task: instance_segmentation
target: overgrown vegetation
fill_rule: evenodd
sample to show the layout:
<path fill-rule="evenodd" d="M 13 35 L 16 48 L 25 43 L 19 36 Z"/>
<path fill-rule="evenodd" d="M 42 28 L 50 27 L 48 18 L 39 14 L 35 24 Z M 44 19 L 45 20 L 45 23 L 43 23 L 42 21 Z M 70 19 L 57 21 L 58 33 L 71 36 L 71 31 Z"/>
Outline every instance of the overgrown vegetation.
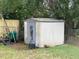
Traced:
<path fill-rule="evenodd" d="M 78 11 L 79 7 L 78 9 L 79 3 L 79 1 L 77 0 L 46 0 L 48 1 L 44 0 L 16 0 L 18 1 L 14 0 L 0 0 L 0 13 L 2 13 L 2 14 L 7 16 L 7 17 L 13 14 L 15 14 L 18 18 L 22 17 L 22 19 L 24 19 L 30 17 L 50 17 L 61 18 L 66 20 L 67 19 L 74 19 L 72 20 L 77 19 L 78 19 L 78 15 L 79 15 Z"/>
<path fill-rule="evenodd" d="M 20 50 L 17 50 L 8 46 L 5 46 L 0 44 L 0 59 L 32 59 L 30 58 L 35 59 L 79 59 L 79 55 L 78 51 L 79 53 L 79 48 L 72 45 L 66 45 L 58 46 L 50 48 L 43 48 L 30 50 L 22 48 L 24 49 Z"/>
<path fill-rule="evenodd" d="M 13 18 L 13 16 L 16 16 L 14 18 L 17 18 L 23 20 L 27 18 L 34 17 L 35 16 L 35 17 L 46 16 L 42 14 L 45 13 L 45 10 L 43 5 L 43 0 L 17 0 L 17 1 L 16 0 L 0 0 L 0 2 L 1 4 L 0 4 L 0 12 L 3 16 L 5 16 L 5 18 L 10 18 L 10 17 Z M 12 16 L 11 16 L 12 15 Z"/>

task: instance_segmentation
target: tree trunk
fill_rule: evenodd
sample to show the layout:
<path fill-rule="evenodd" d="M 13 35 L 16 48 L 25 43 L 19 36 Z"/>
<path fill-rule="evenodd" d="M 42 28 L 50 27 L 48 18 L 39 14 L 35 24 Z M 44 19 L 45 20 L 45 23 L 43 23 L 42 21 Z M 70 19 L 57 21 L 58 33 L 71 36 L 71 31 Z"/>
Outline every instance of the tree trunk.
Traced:
<path fill-rule="evenodd" d="M 73 26 L 73 22 L 69 20 L 65 22 L 65 42 L 66 44 L 67 40 L 72 39 L 69 37 L 73 36 L 73 30 L 72 32 Z"/>

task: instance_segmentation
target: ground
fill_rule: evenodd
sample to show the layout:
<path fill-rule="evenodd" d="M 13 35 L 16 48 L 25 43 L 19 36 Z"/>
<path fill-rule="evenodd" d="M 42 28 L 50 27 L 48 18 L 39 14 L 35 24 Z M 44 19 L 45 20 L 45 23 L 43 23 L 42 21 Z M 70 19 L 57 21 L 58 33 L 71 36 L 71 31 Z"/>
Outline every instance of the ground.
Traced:
<path fill-rule="evenodd" d="M 45 48 L 33 49 L 28 49 L 27 50 L 26 45 L 18 43 L 16 44 L 14 44 L 9 46 L 5 46 L 2 44 L 0 44 L 0 59 L 79 59 L 79 47 L 73 46 L 74 45 L 69 45 L 67 44 L 53 47 L 49 48 Z"/>

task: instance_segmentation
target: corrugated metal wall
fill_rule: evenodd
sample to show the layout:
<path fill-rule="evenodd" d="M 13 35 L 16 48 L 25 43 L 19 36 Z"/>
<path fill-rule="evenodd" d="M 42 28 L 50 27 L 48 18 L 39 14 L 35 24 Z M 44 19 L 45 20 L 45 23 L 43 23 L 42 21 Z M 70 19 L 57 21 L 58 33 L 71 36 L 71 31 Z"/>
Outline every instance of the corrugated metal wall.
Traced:
<path fill-rule="evenodd" d="M 16 31 L 18 34 L 19 28 L 19 20 L 15 20 L 11 19 L 8 20 L 7 18 L 6 21 L 8 27 L 10 31 Z M 0 19 L 0 37 L 4 35 L 6 33 L 5 26 L 5 22 L 4 21 Z"/>

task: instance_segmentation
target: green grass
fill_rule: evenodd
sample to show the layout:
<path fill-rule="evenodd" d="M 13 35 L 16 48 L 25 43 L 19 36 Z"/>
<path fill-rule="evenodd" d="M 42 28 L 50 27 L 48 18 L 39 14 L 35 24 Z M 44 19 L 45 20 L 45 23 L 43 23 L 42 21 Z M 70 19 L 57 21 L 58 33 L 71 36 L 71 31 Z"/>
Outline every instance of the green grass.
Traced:
<path fill-rule="evenodd" d="M 30 50 L 26 49 L 17 50 L 12 48 L 8 46 L 0 45 L 0 59 L 79 59 L 79 48 L 72 45 L 63 45 L 50 48 L 45 48 L 35 49 L 31 50 L 30 48 Z"/>

